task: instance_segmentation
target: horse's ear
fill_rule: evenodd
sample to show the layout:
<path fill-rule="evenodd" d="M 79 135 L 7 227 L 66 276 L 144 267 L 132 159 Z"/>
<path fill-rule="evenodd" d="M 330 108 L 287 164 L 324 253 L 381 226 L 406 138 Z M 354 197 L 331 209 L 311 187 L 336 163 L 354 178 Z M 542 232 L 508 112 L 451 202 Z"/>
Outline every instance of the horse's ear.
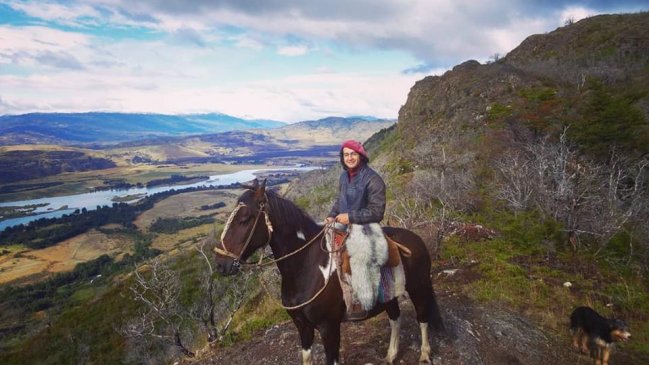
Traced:
<path fill-rule="evenodd" d="M 256 185 L 255 193 L 255 197 L 257 200 L 261 200 L 265 197 L 266 189 L 266 179 L 263 180 L 261 184 L 260 185 L 257 179 L 255 179 L 255 187 Z"/>
<path fill-rule="evenodd" d="M 256 177 L 253 181 L 251 188 L 257 190 L 259 186 L 259 182 L 257 178 Z"/>
<path fill-rule="evenodd" d="M 257 190 L 259 186 L 259 183 L 257 179 L 254 179 L 250 185 L 246 184 L 240 184 L 241 187 L 250 190 Z"/>

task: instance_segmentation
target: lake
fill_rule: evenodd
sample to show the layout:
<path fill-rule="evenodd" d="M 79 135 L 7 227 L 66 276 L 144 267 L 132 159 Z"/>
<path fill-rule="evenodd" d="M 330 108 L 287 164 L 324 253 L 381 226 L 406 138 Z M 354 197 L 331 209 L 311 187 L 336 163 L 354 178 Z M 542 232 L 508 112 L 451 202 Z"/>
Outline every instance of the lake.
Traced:
<path fill-rule="evenodd" d="M 150 195 L 173 189 L 179 190 L 192 187 L 228 185 L 241 182 L 246 182 L 254 179 L 257 172 L 272 171 L 306 171 L 314 169 L 313 167 L 293 167 L 287 168 L 252 169 L 244 170 L 233 173 L 209 176 L 208 179 L 194 183 L 182 185 L 161 185 L 148 188 L 144 187 L 135 187 L 127 189 L 98 191 L 94 192 L 70 195 L 0 203 L 0 207 L 4 206 L 21 207 L 32 205 L 42 205 L 33 210 L 34 215 L 8 219 L 0 221 L 0 232 L 8 227 L 26 223 L 42 218 L 53 218 L 72 213 L 77 209 L 95 210 L 99 206 L 111 206 L 116 199 L 132 196 L 138 196 L 138 198 L 126 202 L 135 202 L 146 195 Z"/>

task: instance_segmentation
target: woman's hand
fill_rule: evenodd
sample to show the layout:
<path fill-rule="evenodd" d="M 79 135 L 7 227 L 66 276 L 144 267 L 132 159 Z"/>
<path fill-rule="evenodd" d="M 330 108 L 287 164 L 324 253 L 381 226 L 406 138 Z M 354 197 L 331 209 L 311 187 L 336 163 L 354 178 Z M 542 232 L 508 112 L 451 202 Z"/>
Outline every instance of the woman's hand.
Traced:
<path fill-rule="evenodd" d="M 335 221 L 342 224 L 346 225 L 350 224 L 349 218 L 349 214 L 347 213 L 343 213 L 339 214 L 335 217 Z"/>

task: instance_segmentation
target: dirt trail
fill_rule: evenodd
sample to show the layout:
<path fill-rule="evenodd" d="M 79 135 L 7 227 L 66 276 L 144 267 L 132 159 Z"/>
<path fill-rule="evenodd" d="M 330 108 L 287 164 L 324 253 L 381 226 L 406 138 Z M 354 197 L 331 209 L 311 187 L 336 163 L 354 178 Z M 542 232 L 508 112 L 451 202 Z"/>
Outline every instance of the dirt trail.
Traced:
<path fill-rule="evenodd" d="M 591 364 L 591 359 L 572 351 L 569 343 L 564 339 L 556 338 L 540 330 L 532 323 L 518 314 L 495 308 L 483 308 L 466 299 L 455 296 L 441 296 L 439 301 L 447 330 L 445 334 L 434 334 L 431 343 L 433 350 L 432 360 L 434 365 L 514 365 Z M 301 364 L 301 359 L 298 335 L 292 323 L 287 322 L 258 333 L 257 337 L 248 342 L 240 343 L 228 348 L 203 350 L 195 360 L 181 362 L 185 365 L 242 364 L 257 364 L 272 365 Z M 381 364 L 386 354 L 390 330 L 387 316 L 383 314 L 365 322 L 344 323 L 342 327 L 341 358 L 343 364 L 350 365 Z M 402 300 L 402 314 L 401 344 L 396 364 L 417 364 L 419 357 L 419 330 L 414 315 L 414 309 L 408 300 Z M 613 355 L 611 364 L 621 365 L 643 364 L 619 352 Z M 324 349 L 317 337 L 313 352 L 315 364 L 325 364 Z"/>
<path fill-rule="evenodd" d="M 477 304 L 467 298 L 457 294 L 457 286 L 464 284 L 472 278 L 462 275 L 454 275 L 450 277 L 437 277 L 437 283 L 452 284 L 437 286 L 446 290 L 437 292 L 438 301 L 446 327 L 446 334 L 431 333 L 432 359 L 434 365 L 591 365 L 594 361 L 585 355 L 578 354 L 572 349 L 568 332 L 568 318 L 565 323 L 566 333 L 558 335 L 545 332 L 528 319 L 510 309 L 493 306 L 486 307 Z M 196 359 L 182 361 L 181 365 L 249 364 L 272 365 L 302 364 L 299 342 L 297 331 L 290 321 L 258 333 L 252 340 L 224 348 L 210 348 L 199 352 Z M 390 328 L 386 313 L 363 322 L 343 323 L 341 333 L 341 363 L 347 365 L 383 364 L 389 342 Z M 414 308 L 408 298 L 402 298 L 399 303 L 402 310 L 401 339 L 398 356 L 394 364 L 419 364 L 420 330 L 415 318 Z M 640 356 L 621 348 L 612 353 L 610 365 L 632 365 L 649 364 L 649 357 Z M 325 364 L 324 349 L 317 334 L 313 350 L 314 364 Z"/>

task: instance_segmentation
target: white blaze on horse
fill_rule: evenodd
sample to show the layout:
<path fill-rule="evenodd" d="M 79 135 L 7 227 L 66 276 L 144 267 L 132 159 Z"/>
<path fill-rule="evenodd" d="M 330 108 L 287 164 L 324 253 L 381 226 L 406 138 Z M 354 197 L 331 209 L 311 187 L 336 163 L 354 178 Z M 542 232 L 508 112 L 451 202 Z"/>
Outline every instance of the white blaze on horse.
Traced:
<path fill-rule="evenodd" d="M 216 247 L 218 271 L 226 275 L 236 274 L 241 266 L 256 251 L 270 245 L 281 276 L 281 299 L 299 333 L 301 343 L 303 364 L 312 364 L 311 349 L 314 341 L 315 329 L 319 331 L 324 347 L 327 365 L 339 364 L 340 334 L 340 323 L 346 320 L 346 307 L 331 250 L 323 249 L 321 243 L 324 236 L 324 229 L 294 204 L 271 191 L 266 191 L 265 184 L 255 180 L 239 198 L 238 204 L 226 224 L 221 239 L 220 247 Z M 422 239 L 410 230 L 384 226 L 383 230 L 387 236 L 405 246 L 412 254 L 408 257 L 401 257 L 406 280 L 405 287 L 414 306 L 421 331 L 421 349 L 420 362 L 430 362 L 429 327 L 442 332 L 444 328 L 430 277 L 430 258 Z M 368 313 L 370 318 L 385 311 L 390 319 L 391 335 L 386 358 L 387 363 L 393 363 L 397 356 L 399 344 L 400 310 L 397 297 L 384 303 L 379 303 Z"/>

